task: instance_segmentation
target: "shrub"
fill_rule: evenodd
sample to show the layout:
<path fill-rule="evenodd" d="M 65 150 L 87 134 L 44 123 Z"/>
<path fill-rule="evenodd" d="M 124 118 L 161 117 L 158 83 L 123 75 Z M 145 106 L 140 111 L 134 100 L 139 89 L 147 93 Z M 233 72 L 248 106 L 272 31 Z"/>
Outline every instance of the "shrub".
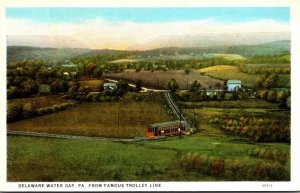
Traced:
<path fill-rule="evenodd" d="M 289 178 L 288 174 L 284 166 L 278 162 L 272 163 L 274 162 L 260 162 L 256 164 L 242 164 L 237 161 L 239 160 L 226 160 L 219 158 L 208 157 L 205 155 L 201 155 L 194 153 L 189 153 L 181 157 L 179 161 L 179 167 L 186 172 L 199 172 L 206 175 L 211 175 L 221 179 L 225 178 L 227 180 L 245 180 L 275 181 L 279 181 L 288 180 Z"/>
<path fill-rule="evenodd" d="M 284 167 L 280 164 L 275 162 L 276 163 L 265 162 L 261 162 L 257 164 L 256 163 L 255 172 L 255 179 L 260 180 L 268 181 L 271 180 L 276 180 L 281 181 L 286 179 L 290 177 L 288 177 Z"/>
<path fill-rule="evenodd" d="M 22 114 L 24 118 L 28 118 L 33 116 L 35 115 L 35 111 L 33 107 L 30 103 L 27 103 L 23 105 L 23 109 Z"/>
<path fill-rule="evenodd" d="M 94 94 L 92 97 L 92 101 L 95 102 L 100 101 L 100 94 Z"/>
<path fill-rule="evenodd" d="M 23 117 L 22 112 L 23 109 L 21 105 L 8 105 L 7 114 L 7 121 L 9 122 L 19 120 Z"/>
<path fill-rule="evenodd" d="M 211 174 L 215 176 L 223 176 L 224 172 L 224 167 L 225 163 L 224 159 L 215 159 L 217 160 L 213 160 L 211 166 Z"/>
<path fill-rule="evenodd" d="M 86 100 L 88 101 L 92 101 L 93 94 L 91 93 L 90 93 L 86 95 Z"/>
<path fill-rule="evenodd" d="M 268 92 L 265 90 L 259 90 L 257 94 L 258 94 L 258 98 L 264 99 L 268 98 L 267 97 Z"/>
<path fill-rule="evenodd" d="M 267 98 L 266 99 L 271 102 L 275 102 L 276 100 L 276 92 L 271 90 L 270 90 L 267 95 Z"/>
<path fill-rule="evenodd" d="M 43 115 L 51 113 L 53 111 L 48 107 L 43 107 L 45 108 L 40 108 L 35 111 L 37 111 L 37 115 Z"/>
<path fill-rule="evenodd" d="M 22 90 L 20 88 L 13 86 L 12 86 L 8 88 L 7 93 L 7 97 L 8 99 L 12 98 L 16 98 L 21 96 L 22 94 Z"/>
<path fill-rule="evenodd" d="M 287 159 L 287 153 L 283 151 L 279 151 L 272 148 L 266 149 L 255 148 L 254 150 L 249 152 L 250 156 L 257 157 L 264 159 L 268 159 L 277 161 L 283 164 L 286 163 Z"/>

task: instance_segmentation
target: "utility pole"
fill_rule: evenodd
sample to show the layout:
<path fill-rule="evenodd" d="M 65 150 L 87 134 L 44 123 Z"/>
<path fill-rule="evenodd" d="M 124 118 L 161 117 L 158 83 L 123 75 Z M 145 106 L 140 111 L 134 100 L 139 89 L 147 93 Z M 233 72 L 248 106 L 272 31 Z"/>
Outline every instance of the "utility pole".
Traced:
<path fill-rule="evenodd" d="M 196 121 L 196 110 L 194 107 L 194 122 L 195 130 L 198 131 L 198 121 Z"/>
<path fill-rule="evenodd" d="M 120 123 L 119 110 L 120 103 L 118 101 L 118 110 L 117 114 L 118 122 L 118 129 L 117 134 L 119 138 Z"/>
<path fill-rule="evenodd" d="M 189 90 L 189 82 L 187 77 L 187 90 Z"/>
<path fill-rule="evenodd" d="M 182 111 L 181 104 L 179 104 L 179 111 L 180 123 L 178 131 L 179 131 L 179 139 L 181 139 L 181 132 L 182 126 L 181 122 L 182 116 Z"/>

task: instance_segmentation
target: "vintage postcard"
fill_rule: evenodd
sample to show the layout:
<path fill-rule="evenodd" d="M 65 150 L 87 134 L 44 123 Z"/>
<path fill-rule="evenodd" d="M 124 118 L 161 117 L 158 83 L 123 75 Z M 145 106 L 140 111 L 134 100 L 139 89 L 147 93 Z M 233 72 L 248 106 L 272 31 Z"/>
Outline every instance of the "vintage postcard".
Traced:
<path fill-rule="evenodd" d="M 13 1 L 5 2 L 1 12 L 3 20 L 1 64 L 1 112 L 1 175 L 1 191 L 204 191 L 226 191 L 233 190 L 256 191 L 299 191 L 299 166 L 299 157 L 298 104 L 297 78 L 299 43 L 299 33 L 296 24 L 300 20 L 295 1 L 246 1 L 184 1 L 159 3 L 154 1 L 145 3 L 133 1 L 120 2 L 86 1 L 70 4 L 58 1 L 48 5 L 38 2 Z"/>

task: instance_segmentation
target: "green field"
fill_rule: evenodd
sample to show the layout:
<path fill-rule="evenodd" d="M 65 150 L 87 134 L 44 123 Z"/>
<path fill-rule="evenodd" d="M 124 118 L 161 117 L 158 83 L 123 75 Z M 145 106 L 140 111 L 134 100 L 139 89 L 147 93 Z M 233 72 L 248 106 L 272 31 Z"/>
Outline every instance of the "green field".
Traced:
<path fill-rule="evenodd" d="M 289 74 L 279 74 L 279 85 L 282 87 L 287 87 L 285 86 L 290 85 L 291 77 L 291 75 Z"/>
<path fill-rule="evenodd" d="M 243 84 L 250 85 L 254 86 L 256 79 L 260 76 L 256 75 L 248 74 L 241 72 L 238 66 L 220 65 L 216 66 L 214 66 L 198 70 L 199 72 L 212 77 L 215 78 L 223 80 L 241 80 Z"/>
<path fill-rule="evenodd" d="M 225 59 L 226 60 L 234 61 L 235 60 L 246 60 L 246 58 L 244 56 L 236 54 L 213 54 L 213 56 L 217 57 L 221 57 Z"/>
<path fill-rule="evenodd" d="M 253 168 L 260 162 L 273 162 L 270 160 L 250 157 L 249 152 L 259 148 L 270 148 L 286 152 L 289 152 L 290 147 L 288 144 L 276 143 L 254 144 L 238 141 L 221 133 L 213 128 L 207 128 L 207 131 L 191 136 L 185 136 L 179 140 L 178 137 L 169 138 L 165 141 L 125 144 L 106 141 L 88 141 L 38 138 L 30 137 L 8 136 L 8 181 L 217 181 L 230 180 L 225 177 L 204 173 L 197 171 L 186 171 L 180 164 L 183 157 L 190 154 L 203 155 L 207 156 L 211 159 L 225 159 L 227 164 L 234 163 L 246 164 L 245 168 Z M 233 180 L 254 180 L 255 176 L 243 175 Z M 289 169 L 290 165 L 288 160 L 284 166 L 287 177 L 282 177 L 281 180 L 288 180 Z"/>
<path fill-rule="evenodd" d="M 278 105 L 273 103 L 271 103 L 261 99 L 248 99 L 246 100 L 225 101 L 213 101 L 193 102 L 185 102 L 181 103 L 184 107 L 185 108 L 194 108 L 207 107 L 226 108 L 242 108 L 240 109 L 247 108 L 254 108 L 273 109 L 278 109 Z"/>
<path fill-rule="evenodd" d="M 131 143 L 122 143 L 107 141 L 74 140 L 59 139 L 36 137 L 8 136 L 8 181 L 229 181 L 290 181 L 290 143 L 257 143 L 250 139 L 239 136 L 224 133 L 218 125 L 212 124 L 211 120 L 219 116 L 238 117 L 254 117 L 269 118 L 281 120 L 290 120 L 290 112 L 280 109 L 273 104 L 260 100 L 250 100 L 248 101 L 223 101 L 217 103 L 212 101 L 197 103 L 183 103 L 190 106 L 182 110 L 189 120 L 197 122 L 197 134 L 171 137 L 163 141 L 150 141 Z M 138 102 L 132 99 L 137 95 L 127 95 L 122 102 L 90 103 L 83 103 L 72 109 L 66 111 L 13 123 L 8 125 L 10 129 L 57 133 L 87 135 L 133 137 L 145 135 L 145 123 L 165 121 L 170 119 L 160 105 L 161 98 L 146 94 L 144 100 Z M 118 130 L 117 118 L 118 106 L 122 116 L 119 124 L 122 129 Z M 190 107 L 198 105 L 195 109 Z"/>
<path fill-rule="evenodd" d="M 33 118 L 7 124 L 9 130 L 41 132 L 50 133 L 76 135 L 92 136 L 115 137 L 131 138 L 138 137 L 145 137 L 146 133 L 146 126 L 153 123 L 160 122 L 169 121 L 170 118 L 160 104 L 161 96 L 159 95 L 150 95 L 144 94 L 141 101 L 136 101 L 130 97 L 135 95 L 129 95 L 120 102 L 94 102 L 77 104 L 74 108 L 51 114 Z"/>

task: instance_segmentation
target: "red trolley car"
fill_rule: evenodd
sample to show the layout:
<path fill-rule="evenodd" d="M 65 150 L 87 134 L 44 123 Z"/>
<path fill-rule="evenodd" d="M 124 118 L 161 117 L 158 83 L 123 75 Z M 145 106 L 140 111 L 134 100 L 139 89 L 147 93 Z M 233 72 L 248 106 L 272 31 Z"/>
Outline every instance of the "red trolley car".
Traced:
<path fill-rule="evenodd" d="M 178 120 L 174 121 L 160 123 L 156 123 L 152 124 L 147 127 L 147 138 L 151 138 L 161 136 L 167 136 L 183 134 L 185 133 L 187 129 L 187 125 L 185 121 L 181 121 Z"/>

